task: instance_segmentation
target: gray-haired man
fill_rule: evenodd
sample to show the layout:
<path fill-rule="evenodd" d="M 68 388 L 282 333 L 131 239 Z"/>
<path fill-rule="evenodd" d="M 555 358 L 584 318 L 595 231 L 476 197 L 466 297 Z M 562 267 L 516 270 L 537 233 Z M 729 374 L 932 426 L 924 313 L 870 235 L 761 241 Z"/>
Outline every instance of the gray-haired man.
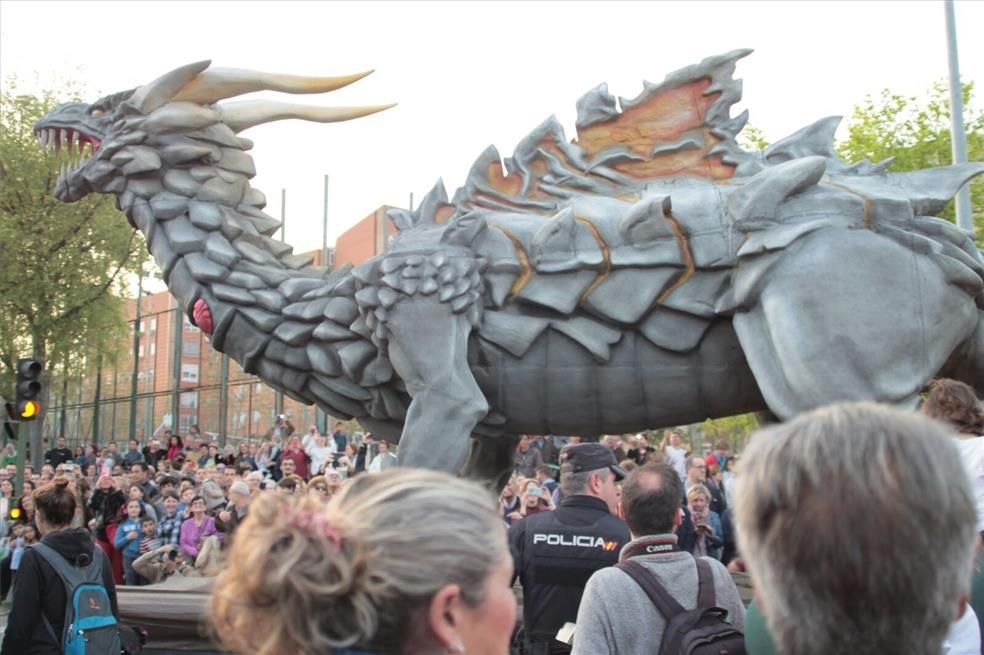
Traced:
<path fill-rule="evenodd" d="M 693 556 L 678 547 L 675 531 L 680 525 L 683 514 L 680 502 L 683 484 L 672 465 L 657 462 L 633 470 L 622 485 L 622 504 L 632 540 L 620 550 L 619 562 L 636 561 L 685 609 L 695 609 L 698 604 L 698 567 Z M 658 650 L 667 622 L 651 601 L 642 587 L 625 572 L 616 568 L 604 568 L 593 574 L 587 584 L 577 616 L 572 655 L 649 655 Z M 743 629 L 745 610 L 734 582 L 723 565 L 712 558 L 700 559 L 708 568 L 714 591 L 714 605 L 728 611 L 729 619 L 737 629 Z"/>
<path fill-rule="evenodd" d="M 975 530 L 976 513 L 970 487 L 955 447 L 945 428 L 921 416 L 868 403 L 847 403 L 820 409 L 756 434 L 742 456 L 736 503 L 739 542 L 778 652 L 802 655 L 900 653 L 938 655 L 951 623 L 964 612 L 969 594 L 974 548 L 979 539 Z"/>

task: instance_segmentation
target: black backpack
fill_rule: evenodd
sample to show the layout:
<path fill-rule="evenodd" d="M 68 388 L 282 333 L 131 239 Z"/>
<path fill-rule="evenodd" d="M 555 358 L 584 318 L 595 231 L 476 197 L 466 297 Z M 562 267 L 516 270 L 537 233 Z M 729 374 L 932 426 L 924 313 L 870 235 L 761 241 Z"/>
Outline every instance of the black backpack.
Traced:
<path fill-rule="evenodd" d="M 658 655 L 746 655 L 743 633 L 727 621 L 728 611 L 715 605 L 715 598 L 713 574 L 709 564 L 700 558 L 696 558 L 699 585 L 698 590 L 697 609 L 686 610 L 664 589 L 655 576 L 639 563 L 629 560 L 615 565 L 631 577 L 646 593 L 667 622 Z"/>

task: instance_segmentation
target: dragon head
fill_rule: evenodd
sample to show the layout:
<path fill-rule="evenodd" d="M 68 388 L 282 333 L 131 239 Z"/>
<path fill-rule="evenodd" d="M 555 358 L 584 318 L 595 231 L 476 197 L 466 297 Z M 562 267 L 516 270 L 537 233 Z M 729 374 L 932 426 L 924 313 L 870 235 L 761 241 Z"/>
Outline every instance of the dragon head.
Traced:
<path fill-rule="evenodd" d="M 235 69 L 211 68 L 208 60 L 180 67 L 141 87 L 107 96 L 91 104 L 76 102 L 59 105 L 36 123 L 35 134 L 43 146 L 68 153 L 69 161 L 64 163 L 54 193 L 59 200 L 72 203 L 91 193 L 123 193 L 132 181 L 159 175 L 164 166 L 190 169 L 198 165 L 215 166 L 250 177 L 255 174 L 251 158 L 243 152 L 253 146 L 249 140 L 236 136 L 240 131 L 267 122 L 289 118 L 326 122 L 343 121 L 375 113 L 394 105 L 329 108 L 261 100 L 218 103 L 225 99 L 254 91 L 271 90 L 292 93 L 321 93 L 341 88 L 366 76 L 372 71 L 339 77 L 302 77 Z"/>
<path fill-rule="evenodd" d="M 125 112 L 123 104 L 132 94 L 132 90 L 104 97 L 92 104 L 77 102 L 61 104 L 48 113 L 35 127 L 37 138 L 44 147 L 67 153 L 70 161 L 64 162 L 54 192 L 55 196 L 64 202 L 75 202 L 90 193 L 108 193 L 120 184 L 114 179 L 123 174 L 111 162 L 113 156 L 126 145 L 116 137 L 122 136 L 125 123 L 121 120 Z M 111 148 L 104 148 L 103 144 L 108 141 Z"/>

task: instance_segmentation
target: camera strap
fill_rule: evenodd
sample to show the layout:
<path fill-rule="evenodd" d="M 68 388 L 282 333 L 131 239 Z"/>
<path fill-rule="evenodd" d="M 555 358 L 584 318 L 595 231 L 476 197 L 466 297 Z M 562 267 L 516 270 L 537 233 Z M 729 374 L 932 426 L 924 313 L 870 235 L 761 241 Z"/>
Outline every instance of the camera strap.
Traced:
<path fill-rule="evenodd" d="M 676 540 L 668 538 L 654 538 L 652 539 L 647 539 L 639 543 L 626 546 L 620 559 L 621 561 L 625 561 L 634 557 L 649 556 L 649 555 L 682 552 Z"/>

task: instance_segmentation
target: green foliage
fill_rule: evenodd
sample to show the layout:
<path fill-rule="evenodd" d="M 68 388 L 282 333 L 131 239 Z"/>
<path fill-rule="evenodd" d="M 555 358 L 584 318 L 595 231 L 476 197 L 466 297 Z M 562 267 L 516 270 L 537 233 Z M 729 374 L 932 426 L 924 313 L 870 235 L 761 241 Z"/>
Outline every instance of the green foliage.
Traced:
<path fill-rule="evenodd" d="M 143 244 L 107 196 L 93 195 L 73 204 L 65 204 L 52 196 L 61 163 L 60 156 L 43 150 L 33 134 L 33 124 L 58 103 L 80 95 L 75 87 L 46 91 L 37 96 L 19 94 L 17 79 L 8 79 L 0 93 L 0 393 L 12 386 L 12 369 L 18 357 L 32 354 L 46 361 L 46 369 L 79 369 L 97 351 L 110 358 L 128 340 L 119 338 L 126 330 L 120 297 L 125 294 L 124 280 L 129 272 L 137 269 L 145 257 Z"/>
<path fill-rule="evenodd" d="M 851 163 L 865 159 L 878 162 L 894 156 L 890 171 L 909 171 L 952 164 L 949 97 L 948 86 L 936 82 L 923 98 L 900 96 L 886 89 L 875 97 L 869 96 L 855 109 L 849 121 L 847 139 L 837 145 L 836 151 L 841 158 Z M 963 86 L 964 116 L 969 161 L 984 161 L 984 112 L 973 104 L 973 84 Z M 978 246 L 984 246 L 984 180 L 979 177 L 970 184 L 971 200 Z M 951 221 L 955 220 L 955 203 L 951 203 L 940 216 Z"/>
<path fill-rule="evenodd" d="M 759 422 L 754 412 L 730 417 L 704 420 L 703 427 L 704 434 L 711 437 L 712 445 L 722 439 L 726 441 L 731 445 L 732 453 L 740 452 L 744 446 L 752 432 L 759 428 Z"/>
<path fill-rule="evenodd" d="M 747 124 L 738 135 L 737 141 L 742 149 L 750 151 L 760 151 L 765 149 L 769 144 L 764 132 L 760 129 L 750 124 Z"/>

